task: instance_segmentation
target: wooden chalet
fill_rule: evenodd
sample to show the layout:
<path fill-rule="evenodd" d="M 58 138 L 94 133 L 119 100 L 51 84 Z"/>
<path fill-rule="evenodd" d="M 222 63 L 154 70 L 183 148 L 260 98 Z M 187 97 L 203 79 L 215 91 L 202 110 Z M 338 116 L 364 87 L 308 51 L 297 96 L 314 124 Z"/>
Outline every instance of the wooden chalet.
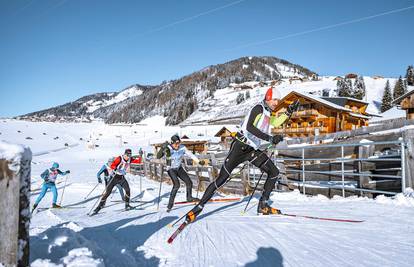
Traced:
<path fill-rule="evenodd" d="M 229 149 L 232 141 L 233 139 L 231 135 L 232 132 L 236 132 L 240 130 L 236 127 L 232 126 L 224 126 L 213 136 L 221 138 L 220 139 L 220 143 L 223 147 L 225 149 Z"/>
<path fill-rule="evenodd" d="M 405 94 L 401 96 L 393 101 L 393 104 L 398 105 L 404 110 L 406 111 L 406 119 L 412 120 L 413 118 L 414 120 L 414 86 L 409 86 L 409 91 Z"/>
<path fill-rule="evenodd" d="M 186 139 L 182 139 L 182 144 L 186 146 L 187 149 L 195 154 L 196 153 L 200 154 L 204 154 L 207 152 L 208 146 L 208 141 L 206 140 L 196 140 Z M 165 142 L 161 143 L 152 144 L 153 148 L 154 146 L 155 153 L 157 153 L 161 147 L 164 143 Z"/>
<path fill-rule="evenodd" d="M 368 126 L 368 121 L 370 117 L 366 110 L 368 103 L 357 99 L 341 97 L 320 97 L 313 95 L 293 91 L 284 97 L 276 108 L 276 115 L 286 111 L 287 106 L 297 100 L 299 100 L 301 104 L 298 110 L 292 114 L 290 121 L 279 128 L 273 129 L 273 133 L 282 134 L 292 137 L 305 137 L 342 131 L 351 130 L 364 126 Z"/>

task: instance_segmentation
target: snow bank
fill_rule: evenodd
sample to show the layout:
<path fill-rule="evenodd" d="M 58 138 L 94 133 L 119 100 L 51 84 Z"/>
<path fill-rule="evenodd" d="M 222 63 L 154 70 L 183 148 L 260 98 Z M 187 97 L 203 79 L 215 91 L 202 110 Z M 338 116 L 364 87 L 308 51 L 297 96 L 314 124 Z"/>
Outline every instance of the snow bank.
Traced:
<path fill-rule="evenodd" d="M 77 248 L 68 252 L 67 256 L 61 259 L 62 264 L 55 264 L 50 261 L 50 259 L 38 259 L 34 261 L 31 265 L 33 267 L 58 267 L 56 266 L 75 267 L 86 266 L 90 267 L 95 266 L 104 266 L 102 259 L 94 259 L 92 256 L 92 252 L 87 248 Z"/>

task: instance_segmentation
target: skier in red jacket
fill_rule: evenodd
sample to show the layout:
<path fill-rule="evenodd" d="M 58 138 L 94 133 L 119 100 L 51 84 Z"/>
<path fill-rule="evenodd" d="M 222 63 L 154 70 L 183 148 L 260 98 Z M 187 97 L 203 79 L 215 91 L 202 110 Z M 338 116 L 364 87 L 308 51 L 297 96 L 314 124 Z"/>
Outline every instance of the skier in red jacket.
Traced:
<path fill-rule="evenodd" d="M 103 194 L 100 202 L 96 209 L 93 211 L 92 216 L 98 213 L 100 209 L 104 207 L 107 197 L 111 194 L 113 187 L 119 184 L 125 191 L 124 202 L 125 200 L 125 209 L 127 210 L 133 208 L 129 205 L 130 195 L 130 188 L 128 183 L 125 177 L 127 170 L 129 169 L 132 158 L 131 157 L 132 153 L 131 149 L 126 149 L 124 155 L 116 157 L 110 166 L 112 172 L 110 175 L 110 180 Z"/>

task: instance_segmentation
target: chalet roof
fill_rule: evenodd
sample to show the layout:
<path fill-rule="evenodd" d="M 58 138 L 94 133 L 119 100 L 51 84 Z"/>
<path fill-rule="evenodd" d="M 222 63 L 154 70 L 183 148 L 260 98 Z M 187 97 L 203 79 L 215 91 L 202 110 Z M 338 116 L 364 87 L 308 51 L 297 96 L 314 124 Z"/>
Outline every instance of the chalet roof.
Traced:
<path fill-rule="evenodd" d="M 394 100 L 392 103 L 395 104 L 400 104 L 403 99 L 408 97 L 412 95 L 413 93 L 414 95 L 414 86 L 408 86 L 408 92 Z"/>
<path fill-rule="evenodd" d="M 371 117 L 356 113 L 351 113 L 349 114 L 353 117 L 366 119 L 370 119 Z"/>
<path fill-rule="evenodd" d="M 363 104 L 368 105 L 368 103 L 364 101 L 357 99 L 349 97 L 321 97 L 321 98 L 333 103 L 341 106 L 345 106 L 347 102 L 347 101 L 351 101 L 356 102 Z"/>
<path fill-rule="evenodd" d="M 218 137 L 220 137 L 223 132 L 227 130 L 230 132 L 237 132 L 239 129 L 237 127 L 233 126 L 224 126 L 213 136 Z"/>
<path fill-rule="evenodd" d="M 305 93 L 297 92 L 298 91 L 293 91 L 290 93 L 281 100 L 283 100 L 293 94 L 295 94 L 311 100 L 319 103 L 334 109 L 344 111 L 351 112 L 353 111 L 349 109 L 336 104 L 321 98 L 317 96 Z M 284 102 L 282 101 L 281 101 L 282 103 Z"/>

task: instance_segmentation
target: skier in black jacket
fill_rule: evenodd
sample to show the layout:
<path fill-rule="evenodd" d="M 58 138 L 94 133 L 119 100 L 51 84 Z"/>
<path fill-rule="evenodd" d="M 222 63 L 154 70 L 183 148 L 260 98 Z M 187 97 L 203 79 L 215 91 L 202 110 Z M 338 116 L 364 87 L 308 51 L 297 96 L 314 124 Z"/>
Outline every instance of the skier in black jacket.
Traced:
<path fill-rule="evenodd" d="M 189 224 L 194 221 L 205 205 L 213 196 L 216 190 L 225 184 L 234 168 L 244 161 L 249 161 L 264 172 L 267 173 L 267 178 L 265 183 L 263 192 L 258 205 L 257 212 L 265 215 L 272 214 L 281 214 L 280 210 L 270 206 L 267 202 L 278 178 L 279 171 L 273 162 L 263 151 L 259 150 L 261 143 L 265 141 L 275 145 L 283 140 L 282 135 L 270 135 L 270 128 L 282 125 L 298 107 L 298 102 L 288 107 L 286 112 L 278 117 L 275 117 L 272 113 L 279 103 L 281 97 L 279 91 L 275 88 L 268 88 L 265 99 L 252 108 L 246 117 L 242 126 L 242 130 L 237 133 L 236 137 L 231 145 L 229 153 L 224 163 L 216 180 L 208 186 L 201 200 L 186 216 L 186 220 Z"/>

